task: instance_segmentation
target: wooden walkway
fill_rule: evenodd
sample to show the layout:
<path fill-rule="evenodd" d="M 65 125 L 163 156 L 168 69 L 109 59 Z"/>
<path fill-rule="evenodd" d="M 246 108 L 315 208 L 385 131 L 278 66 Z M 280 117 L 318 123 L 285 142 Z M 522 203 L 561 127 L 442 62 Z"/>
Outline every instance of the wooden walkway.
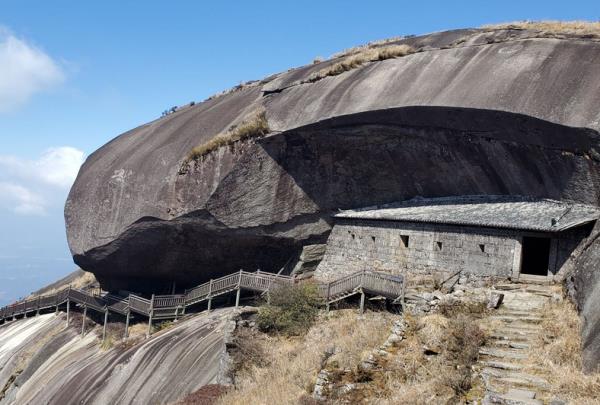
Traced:
<path fill-rule="evenodd" d="M 127 336 L 131 313 L 148 317 L 148 335 L 150 334 L 153 321 L 176 319 L 185 314 L 186 308 L 199 303 L 206 302 L 210 311 L 214 297 L 235 293 L 235 307 L 239 305 L 241 290 L 266 293 L 280 286 L 291 285 L 302 282 L 295 278 L 271 273 L 240 271 L 217 279 L 215 279 L 188 290 L 184 294 L 166 295 L 152 295 L 149 299 L 131 293 L 125 297 L 107 293 L 101 294 L 68 287 L 54 294 L 15 303 L 0 309 L 0 323 L 38 313 L 43 310 L 54 309 L 57 313 L 61 306 L 66 307 L 68 325 L 70 318 L 70 306 L 72 302 L 83 308 L 84 319 L 88 309 L 104 314 L 103 340 L 106 334 L 106 323 L 110 311 L 125 316 L 125 336 Z M 405 285 L 403 275 L 396 276 L 385 273 L 364 270 L 327 283 L 317 284 L 319 294 L 328 308 L 331 304 L 357 294 L 361 294 L 360 307 L 362 312 L 366 294 L 381 296 L 398 303 L 403 301 Z M 81 334 L 85 334 L 85 322 L 83 322 Z"/>

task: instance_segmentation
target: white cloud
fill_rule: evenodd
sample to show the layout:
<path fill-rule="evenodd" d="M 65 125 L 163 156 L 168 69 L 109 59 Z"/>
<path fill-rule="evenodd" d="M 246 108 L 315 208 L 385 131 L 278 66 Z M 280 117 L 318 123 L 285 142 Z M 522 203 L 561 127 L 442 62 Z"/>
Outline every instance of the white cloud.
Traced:
<path fill-rule="evenodd" d="M 48 55 L 40 49 L 22 39 L 18 38 L 0 26 L 0 112 L 10 111 L 27 102 L 32 95 L 60 83 L 64 80 L 64 73 L 60 66 Z"/>
<path fill-rule="evenodd" d="M 13 156 L 0 155 L 0 205 L 8 208 L 19 214 L 26 215 L 44 215 L 49 206 L 63 203 L 67 191 L 75 179 L 79 169 L 84 160 L 85 153 L 75 148 L 66 146 L 51 148 L 42 153 L 39 159 L 33 160 L 20 158 Z"/>
<path fill-rule="evenodd" d="M 79 169 L 84 160 L 84 152 L 72 147 L 64 146 L 51 148 L 43 152 L 40 158 L 36 160 L 31 160 L 23 159 L 13 156 L 0 155 L 0 172 L 6 172 L 12 175 L 29 180 L 39 181 L 48 185 L 67 189 L 71 186 L 75 179 Z"/>
<path fill-rule="evenodd" d="M 20 185 L 6 182 L 0 182 L 0 203 L 11 206 L 15 213 L 26 215 L 45 215 L 45 201 L 41 196 Z"/>

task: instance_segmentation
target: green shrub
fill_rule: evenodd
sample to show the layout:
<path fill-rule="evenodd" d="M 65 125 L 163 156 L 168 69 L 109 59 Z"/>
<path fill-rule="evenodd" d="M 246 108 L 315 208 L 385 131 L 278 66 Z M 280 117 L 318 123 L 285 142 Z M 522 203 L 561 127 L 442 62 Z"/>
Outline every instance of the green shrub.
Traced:
<path fill-rule="evenodd" d="M 154 325 L 153 326 L 153 332 L 158 332 L 164 330 L 169 329 L 176 325 L 177 324 L 173 321 L 169 320 L 165 321 L 163 321 Z"/>
<path fill-rule="evenodd" d="M 301 335 L 305 333 L 314 322 L 318 314 L 319 306 L 323 304 L 315 284 L 305 283 L 291 286 L 280 286 L 271 290 L 269 303 L 261 306 L 258 313 L 257 324 L 260 330 L 271 333 L 281 333 L 287 335 Z"/>

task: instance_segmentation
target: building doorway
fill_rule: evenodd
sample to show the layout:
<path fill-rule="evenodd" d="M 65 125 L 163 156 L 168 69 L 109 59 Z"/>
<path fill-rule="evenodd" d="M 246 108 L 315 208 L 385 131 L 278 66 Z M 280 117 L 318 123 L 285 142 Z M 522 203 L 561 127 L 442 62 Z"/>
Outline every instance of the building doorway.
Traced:
<path fill-rule="evenodd" d="M 544 276 L 548 275 L 550 247 L 550 238 L 536 237 L 524 237 L 523 240 L 522 253 L 521 274 Z"/>

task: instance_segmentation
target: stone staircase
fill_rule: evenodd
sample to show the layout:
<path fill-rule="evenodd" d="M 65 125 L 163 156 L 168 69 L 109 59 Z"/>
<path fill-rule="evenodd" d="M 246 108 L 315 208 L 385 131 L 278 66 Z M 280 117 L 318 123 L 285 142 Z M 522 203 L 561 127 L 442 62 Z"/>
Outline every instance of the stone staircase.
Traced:
<path fill-rule="evenodd" d="M 528 372 L 524 371 L 528 362 L 530 349 L 535 346 L 541 337 L 544 309 L 551 299 L 561 299 L 556 287 L 549 285 L 519 284 L 496 285 L 496 289 L 505 294 L 503 302 L 499 309 L 483 323 L 483 327 L 488 333 L 489 337 L 485 346 L 480 349 L 480 355 L 477 367 L 485 383 L 486 394 L 482 404 L 543 405 L 549 397 L 547 375 L 543 369 L 533 369 L 528 365 Z"/>

